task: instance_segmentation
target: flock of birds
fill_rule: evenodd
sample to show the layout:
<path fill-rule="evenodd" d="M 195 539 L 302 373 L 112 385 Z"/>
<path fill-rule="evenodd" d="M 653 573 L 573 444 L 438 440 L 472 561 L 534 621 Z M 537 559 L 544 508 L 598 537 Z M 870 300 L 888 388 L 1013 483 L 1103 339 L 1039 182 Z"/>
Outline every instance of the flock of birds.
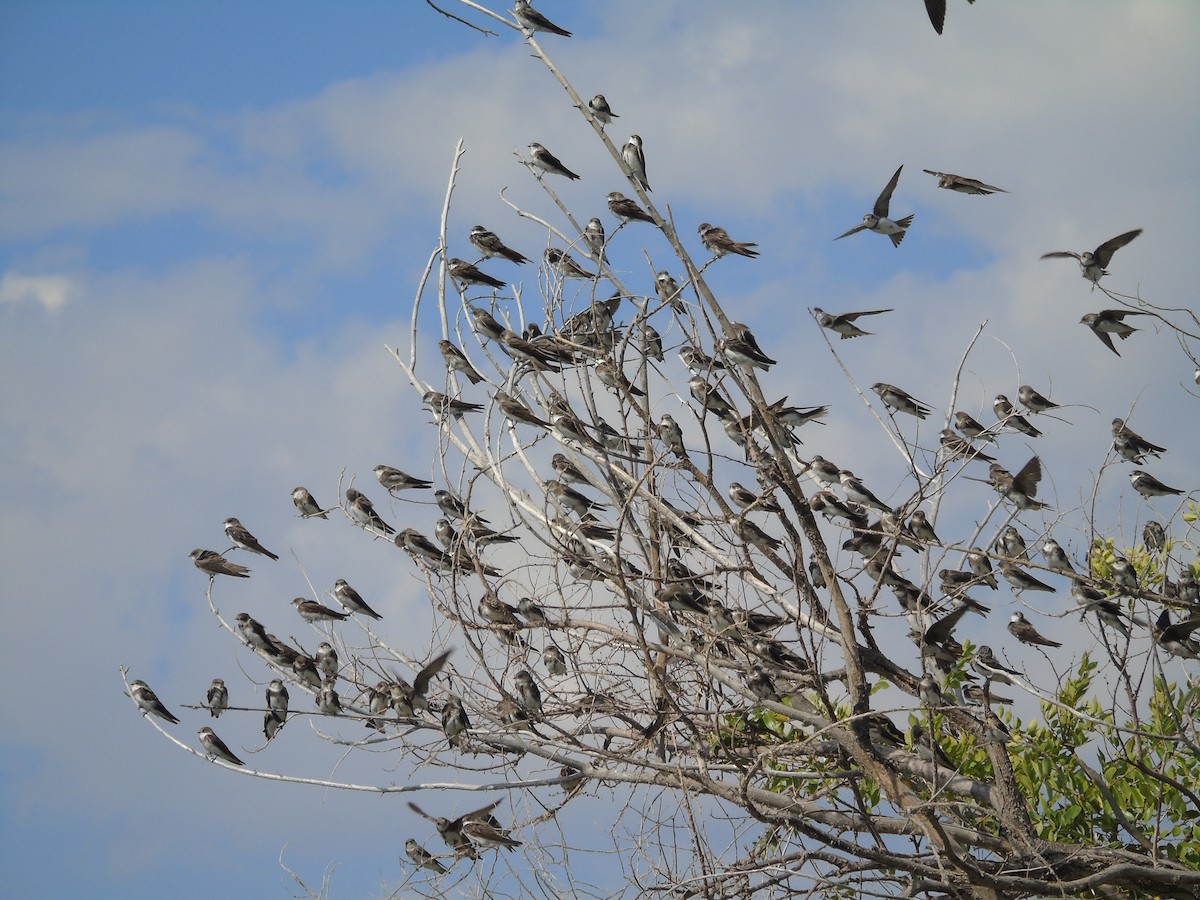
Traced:
<path fill-rule="evenodd" d="M 781 701 L 816 668 L 778 634 L 793 618 L 723 603 L 706 533 L 710 521 L 659 496 L 652 505 L 666 541 L 662 572 L 647 575 L 628 552 L 639 540 L 620 541 L 620 528 L 642 528 L 623 510 L 616 525 L 602 520 L 632 488 L 635 465 L 656 465 L 701 483 L 707 478 L 692 457 L 702 451 L 670 413 L 637 434 L 623 433 L 589 409 L 573 406 L 552 376 L 582 366 L 626 407 L 625 422 L 648 416 L 649 368 L 665 363 L 664 342 L 648 318 L 662 308 L 686 317 L 701 269 L 681 283 L 665 269 L 655 277 L 656 308 L 648 295 L 631 325 L 617 323 L 621 292 L 545 329 L 531 323 L 519 333 L 466 296 L 471 289 L 504 290 L 506 282 L 478 268 L 487 259 L 525 265 L 530 259 L 478 224 L 467 237 L 480 259 L 446 259 L 481 349 L 495 363 L 491 348 L 511 358 L 512 366 L 495 366 L 502 379 L 487 378 L 464 349 L 446 338 L 438 343 L 450 385 L 457 376 L 491 389 L 489 401 L 514 431 L 520 425 L 554 441 L 553 478 L 544 478 L 545 524 L 559 546 L 561 561 L 575 579 L 637 594 L 638 604 L 741 677 L 753 698 Z M 990 611 L 967 592 L 998 589 L 997 571 L 1016 593 L 1056 590 L 1051 578 L 1066 578 L 1082 613 L 1094 614 L 1102 627 L 1130 638 L 1141 625 L 1168 654 L 1200 660 L 1200 599 L 1189 567 L 1155 585 L 1140 584 L 1133 563 L 1119 556 L 1099 567 L 1086 559 L 1081 572 L 1047 530 L 1041 531 L 1041 565 L 1016 524 L 1007 524 L 987 550 L 941 541 L 923 510 L 884 501 L 850 470 L 817 455 L 801 458 L 796 430 L 827 415 L 826 406 L 797 407 L 782 399 L 743 415 L 727 386 L 776 365 L 747 326 L 733 323 L 708 353 L 693 341 L 680 346 L 696 423 L 718 422 L 758 476 L 757 490 L 732 481 L 724 516 L 752 573 L 751 547 L 797 585 L 784 542 L 750 517 L 785 517 L 779 490 L 846 532 L 843 549 L 863 562 L 833 575 L 848 584 L 860 573 L 897 596 L 924 664 L 916 692 L 928 707 L 1012 702 L 989 692 L 991 683 L 1018 684 L 1023 675 L 1001 663 L 988 645 L 979 647 L 969 665 L 983 686 L 970 678 L 950 697 L 943 679 L 964 656 L 953 631 L 966 614 Z M 339 509 L 371 535 L 391 540 L 432 576 L 475 576 L 486 586 L 478 607 L 481 624 L 522 655 L 531 648 L 524 634 L 568 621 L 525 596 L 515 606 L 501 600 L 489 580 L 503 576 L 502 561 L 485 559 L 490 549 L 517 542 L 516 528 L 496 528 L 454 491 L 382 464 L 373 473 L 388 495 L 430 490 L 440 513 L 433 537 L 388 523 L 365 494 L 350 486 Z M 331 640 L 322 640 L 311 655 L 277 637 L 245 612 L 234 626 L 240 640 L 274 668 L 265 693 L 263 734 L 269 743 L 289 719 L 288 681 L 312 694 L 320 714 L 357 714 L 372 728 L 436 717 L 450 747 L 466 748 L 472 727 L 461 699 L 452 694 L 431 703 L 429 696 L 451 653 L 446 650 L 421 667 L 411 682 L 393 673 L 369 687 L 350 665 L 359 696 L 345 708 L 335 686 L 346 671 Z M 1034 422 L 1061 407 L 1029 385 L 1020 386 L 1017 407 L 1003 394 L 994 399 L 995 422 L 985 425 L 963 410 L 940 432 L 939 471 L 953 462 L 987 464 L 986 479 L 1015 521 L 1048 508 L 1036 495 L 1044 472 L 1036 454 L 1014 473 L 989 454 L 1012 431 L 1034 440 L 1042 434 Z M 430 820 L 456 858 L 521 845 L 493 817 L 496 802 L 453 819 L 413 811 Z M 223 522 L 230 550 L 195 549 L 190 558 L 209 577 L 249 578 L 252 570 L 227 555 L 234 550 L 278 560 L 236 517 Z M 304 597 L 291 601 L 298 615 L 319 630 L 352 617 L 383 618 L 345 579 L 337 579 L 330 594 L 341 610 Z M 600 279 L 611 239 L 596 216 L 578 240 L 597 270 L 586 269 L 566 250 L 550 247 L 542 259 L 562 279 Z M 509 725 L 534 722 L 547 714 L 535 674 L 522 667 L 502 691 L 496 720 Z M 961 553 L 965 568 L 938 571 L 943 598 L 938 601 L 896 567 L 896 558 L 906 551 Z M 889 217 L 900 166 L 861 223 L 836 238 L 871 230 L 899 247 L 914 216 Z M 1074 258 L 1093 286 L 1105 275 L 1115 253 L 1142 233 L 1135 228 L 1086 252 L 1054 251 L 1042 258 Z M 444 429 L 487 412 L 485 403 L 429 389 L 422 401 Z M 1121 460 L 1138 466 L 1167 452 L 1116 419 L 1112 423 L 1113 448 Z M 893 311 L 885 309 L 832 313 L 816 308 L 816 323 L 845 340 L 868 336 L 858 321 Z M 698 235 L 713 260 L 728 256 L 758 257 L 757 243 L 734 241 L 724 229 L 704 222 Z M 1109 350 L 1135 330 L 1123 321 L 1137 311 L 1103 310 L 1082 318 Z M 894 384 L 872 385 L 889 414 L 927 419 L 935 410 Z M 649 193 L 643 142 L 635 133 L 621 150 L 626 174 L 634 188 Z M 620 224 L 664 222 L 621 192 L 610 192 L 607 207 Z M 1004 193 L 1003 189 L 973 178 L 927 169 L 943 189 L 971 195 Z M 581 177 L 536 141 L 527 163 L 537 176 Z M 145 681 L 130 681 L 131 697 L 145 713 L 179 724 Z M 1185 493 L 1137 467 L 1129 482 L 1146 500 Z M 1021 644 L 1058 648 L 1017 610 L 1007 628 Z M 235 767 L 245 764 L 207 725 L 198 734 L 206 755 Z M 571 35 L 519 0 L 514 15 L 526 31 Z M 291 498 L 301 518 L 326 520 L 328 512 L 305 487 L 296 487 Z M 542 664 L 551 676 L 566 674 L 572 661 L 551 638 L 542 649 Z M 1168 562 L 1166 527 L 1150 520 L 1143 534 L 1145 548 Z M 405 851 L 416 865 L 439 874 L 448 871 L 440 859 L 410 838 Z M 214 678 L 204 704 L 214 719 L 230 707 L 225 681 Z M 618 117 L 601 94 L 584 111 L 604 127 Z M 1152 625 L 1133 612 L 1129 597 L 1160 605 Z M 809 581 L 814 591 L 829 587 L 819 563 L 809 559 Z M 627 377 L 622 364 L 628 349 L 638 350 L 638 378 Z M 805 500 L 781 460 L 816 488 Z M 578 788 L 582 775 L 566 766 L 561 773 L 568 792 Z M 938 33 L 945 3 L 926 2 Z"/>

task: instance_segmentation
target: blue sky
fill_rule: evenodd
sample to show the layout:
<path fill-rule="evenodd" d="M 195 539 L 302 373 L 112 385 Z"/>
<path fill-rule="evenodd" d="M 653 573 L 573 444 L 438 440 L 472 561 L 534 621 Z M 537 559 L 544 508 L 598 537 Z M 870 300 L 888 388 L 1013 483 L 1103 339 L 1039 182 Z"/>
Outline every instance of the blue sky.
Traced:
<path fill-rule="evenodd" d="M 403 341 L 417 278 L 437 245 L 437 222 L 455 140 L 468 146 L 449 227 L 451 253 L 467 257 L 466 232 L 480 221 L 532 257 L 545 245 L 544 229 L 511 213 L 498 192 L 562 225 L 512 153 L 538 139 L 585 177 L 559 190 L 583 220 L 600 213 L 608 190 L 631 192 L 585 124 L 512 31 L 487 39 L 437 16 L 425 4 L 8 2 L 0 6 L 0 524 L 10 692 L 0 707 L 0 854 L 13 896 L 282 896 L 279 851 L 312 883 L 333 863 L 336 896 L 362 896 L 399 881 L 403 838 L 428 831 L 397 799 L 290 788 L 232 776 L 173 748 L 139 720 L 121 690 L 119 663 L 151 683 L 172 708 L 198 700 L 211 676 L 252 663 L 212 626 L 188 551 L 222 544 L 221 520 L 236 514 L 269 546 L 294 551 L 318 584 L 348 576 L 406 636 L 428 632 L 428 603 L 406 565 L 340 527 L 318 531 L 294 518 L 288 494 L 300 483 L 331 504 L 341 469 L 364 478 L 380 462 L 429 475 L 433 445 L 412 423 L 418 405 L 384 347 Z M 1145 328 L 1112 357 L 1077 321 L 1102 305 L 1070 261 L 1039 261 L 1046 250 L 1085 249 L 1135 226 L 1146 234 L 1117 255 L 1105 284 L 1172 307 L 1192 304 L 1200 135 L 1200 11 L 1191 3 L 1067 3 L 950 4 L 945 36 L 935 37 L 919 3 L 771 3 L 745 7 L 715 2 L 543 3 L 537 6 L 577 36 L 541 42 L 585 97 L 602 90 L 621 118 L 608 130 L 619 145 L 632 130 L 643 135 L 655 202 L 669 205 L 687 242 L 705 219 L 761 246 L 761 260 L 723 260 L 708 271 L 710 285 L 783 363 L 768 376 L 769 391 L 836 408 L 811 451 L 843 461 L 884 493 L 900 484 L 904 469 L 830 360 L 804 309 L 896 308 L 875 323 L 882 338 L 837 346 L 861 385 L 891 380 L 944 411 L 950 378 L 974 329 L 988 321 L 956 407 L 990 414 L 991 397 L 1029 381 L 1061 401 L 1086 403 L 1036 446 L 1060 503 L 1080 504 L 1078 472 L 1099 469 L 1115 414 L 1173 450 L 1153 471 L 1167 483 L 1195 486 L 1200 450 L 1176 436 L 1194 416 L 1190 363 L 1169 335 Z M 905 165 L 892 210 L 917 216 L 900 250 L 872 233 L 831 241 L 859 220 L 899 164 Z M 261 565 L 238 599 L 258 613 L 307 590 L 296 564 Z M 653 290 L 641 247 L 668 266 L 666 241 L 630 227 L 610 251 L 632 289 Z M 338 758 L 298 740 L 270 748 L 279 770 L 331 775 Z M 1124 471 L 1103 481 L 1110 525 L 1132 538 L 1150 510 L 1119 497 Z M 982 199 L 938 191 L 922 167 L 975 176 L 1012 192 Z M 428 530 L 436 514 L 400 503 L 388 511 Z M 603 824 L 608 805 L 595 799 L 578 812 Z M 1079 556 L 1086 529 L 1055 534 Z M 179 735 L 188 742 L 201 722 L 192 710 Z M 1003 460 L 1019 467 L 1028 450 L 1016 445 Z"/>

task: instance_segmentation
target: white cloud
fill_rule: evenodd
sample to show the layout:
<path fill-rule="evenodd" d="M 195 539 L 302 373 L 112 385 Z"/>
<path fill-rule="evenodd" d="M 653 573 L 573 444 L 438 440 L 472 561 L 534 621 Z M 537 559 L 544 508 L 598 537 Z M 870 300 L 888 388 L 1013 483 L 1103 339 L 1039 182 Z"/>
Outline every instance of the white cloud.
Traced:
<path fill-rule="evenodd" d="M 9 271 L 0 276 L 0 303 L 16 303 L 32 302 L 40 304 L 51 313 L 57 312 L 78 294 L 78 286 L 74 279 L 65 275 L 24 275 Z"/>

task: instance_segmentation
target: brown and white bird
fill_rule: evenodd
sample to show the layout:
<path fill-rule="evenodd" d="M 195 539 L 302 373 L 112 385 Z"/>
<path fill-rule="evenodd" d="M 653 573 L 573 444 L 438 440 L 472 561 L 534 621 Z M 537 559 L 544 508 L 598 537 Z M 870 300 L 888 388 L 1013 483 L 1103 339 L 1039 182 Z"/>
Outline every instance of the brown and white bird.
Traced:
<path fill-rule="evenodd" d="M 249 578 L 250 568 L 231 562 L 215 551 L 197 548 L 193 550 L 189 555 L 197 568 L 209 575 L 210 579 L 220 575 L 243 578 Z"/>
<path fill-rule="evenodd" d="M 732 253 L 752 258 L 759 256 L 759 252 L 753 249 L 759 244 L 751 242 L 737 242 L 731 239 L 725 229 L 706 223 L 699 225 L 700 238 L 704 246 L 717 257 L 723 257 Z"/>
<path fill-rule="evenodd" d="M 200 742 L 209 756 L 229 764 L 241 767 L 246 764 L 229 750 L 228 746 L 215 733 L 210 727 L 205 727 L 198 730 Z"/>
<path fill-rule="evenodd" d="M 529 0 L 516 0 L 515 7 L 513 11 L 514 15 L 523 28 L 532 33 L 541 32 L 554 34 L 565 37 L 570 37 L 572 33 L 563 29 L 552 22 L 530 5 Z"/>
<path fill-rule="evenodd" d="M 1125 323 L 1124 319 L 1128 316 L 1150 314 L 1142 312 L 1125 310 L 1109 310 L 1086 314 L 1080 319 L 1080 323 L 1087 325 L 1101 342 L 1105 344 L 1115 355 L 1121 356 L 1114 344 L 1110 335 L 1115 334 L 1123 341 L 1138 330 Z"/>
<path fill-rule="evenodd" d="M 295 487 L 292 493 L 293 502 L 302 517 L 307 518 L 317 517 L 327 519 L 328 517 L 309 491 L 303 487 Z"/>
<path fill-rule="evenodd" d="M 240 522 L 237 518 L 229 517 L 223 523 L 225 532 L 229 540 L 236 546 L 245 550 L 269 557 L 273 560 L 279 560 L 278 556 L 265 548 Z"/>
<path fill-rule="evenodd" d="M 470 242 L 476 247 L 485 258 L 500 256 L 516 264 L 523 264 L 529 261 L 526 256 L 506 246 L 496 234 L 486 229 L 481 225 L 477 225 L 472 228 L 469 237 Z"/>
<path fill-rule="evenodd" d="M 998 192 L 1008 192 L 1004 189 L 984 183 L 978 180 L 950 173 L 946 173 L 924 168 L 924 172 L 938 178 L 938 187 L 965 194 L 974 195 L 988 195 Z"/>
<path fill-rule="evenodd" d="M 324 621 L 342 621 L 349 618 L 349 614 L 336 611 L 317 602 L 301 597 L 297 597 L 291 602 L 302 618 L 309 623 L 314 623 Z"/>
<path fill-rule="evenodd" d="M 506 286 L 505 282 L 488 275 L 473 264 L 458 258 L 451 258 L 447 263 L 447 269 L 453 278 L 464 285 L 483 285 L 497 289 L 501 289 Z"/>
<path fill-rule="evenodd" d="M 448 340 L 442 339 L 439 343 L 439 349 L 447 366 L 448 371 L 459 371 L 473 384 L 477 384 L 484 380 L 482 376 L 473 365 L 462 350 Z"/>
<path fill-rule="evenodd" d="M 167 709 L 150 687 L 143 680 L 135 680 L 130 683 L 130 693 L 135 702 L 144 714 L 152 714 L 171 724 L 179 724 L 179 719 Z"/>
<path fill-rule="evenodd" d="M 538 142 L 531 142 L 528 147 L 533 165 L 547 173 L 560 175 L 571 180 L 579 180 L 580 176 L 569 169 L 554 155 Z"/>
<path fill-rule="evenodd" d="M 219 678 L 214 678 L 206 694 L 206 704 L 213 718 L 218 718 L 227 709 L 229 704 L 228 691 L 223 680 Z"/>
<path fill-rule="evenodd" d="M 1095 284 L 1107 273 L 1107 267 L 1116 251 L 1128 244 L 1143 232 L 1140 228 L 1119 235 L 1101 244 L 1093 251 L 1086 251 L 1079 253 L 1072 251 L 1054 251 L 1042 255 L 1040 259 L 1055 258 L 1075 258 L 1079 264 L 1082 276 Z"/>
<path fill-rule="evenodd" d="M 858 327 L 854 323 L 859 317 L 877 315 L 892 312 L 892 308 L 886 309 L 858 311 L 836 314 L 827 313 L 819 307 L 814 307 L 813 312 L 817 315 L 820 326 L 839 334 L 841 340 L 873 334 Z"/>
<path fill-rule="evenodd" d="M 1024 644 L 1053 647 L 1061 647 L 1062 644 L 1044 637 L 1036 629 L 1025 617 L 1022 612 L 1017 611 L 1012 614 L 1007 627 L 1011 634 Z"/>
<path fill-rule="evenodd" d="M 393 467 L 384 465 L 378 465 L 372 470 L 380 484 L 391 493 L 395 493 L 399 491 L 415 489 L 426 489 L 432 487 L 432 482 L 409 475 Z"/>
<path fill-rule="evenodd" d="M 650 193 L 651 189 L 647 180 L 642 138 L 636 134 L 632 134 L 622 149 L 622 157 L 630 171 L 630 177 L 644 190 Z"/>
<path fill-rule="evenodd" d="M 607 196 L 607 205 L 611 212 L 624 223 L 635 221 L 641 221 L 656 224 L 653 216 L 643 209 L 633 200 L 618 192 L 610 192 Z"/>
<path fill-rule="evenodd" d="M 1037 509 L 1046 509 L 1047 505 L 1034 499 L 1042 474 L 1040 459 L 1035 455 L 1023 466 L 1015 476 L 997 463 L 990 464 L 989 480 L 995 490 L 1003 497 L 1014 503 L 1020 510 Z"/>
<path fill-rule="evenodd" d="M 347 503 L 346 510 L 351 519 L 368 530 L 373 530 L 384 535 L 390 535 L 395 533 L 395 529 L 384 521 L 376 511 L 373 504 L 365 495 L 353 488 L 347 488 L 345 495 Z"/>
<path fill-rule="evenodd" d="M 864 216 L 861 224 L 838 236 L 835 241 L 864 230 L 869 230 L 889 237 L 895 247 L 899 247 L 914 218 L 912 214 L 894 221 L 888 217 L 891 197 L 897 185 L 903 166 L 900 166 L 896 171 L 875 202 L 872 212 Z"/>

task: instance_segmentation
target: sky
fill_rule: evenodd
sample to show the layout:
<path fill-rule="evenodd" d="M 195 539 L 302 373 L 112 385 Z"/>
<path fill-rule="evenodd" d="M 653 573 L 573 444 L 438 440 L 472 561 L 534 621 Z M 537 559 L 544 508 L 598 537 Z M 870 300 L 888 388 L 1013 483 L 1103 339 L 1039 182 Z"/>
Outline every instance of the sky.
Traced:
<path fill-rule="evenodd" d="M 419 3 L 86 2 L 9 0 L 0 7 L 0 552 L 6 625 L 0 638 L 11 686 L 0 706 L 0 858 L 12 896 L 263 897 L 289 893 L 279 855 L 312 885 L 331 867 L 333 896 L 364 896 L 400 882 L 403 838 L 429 832 L 396 798 L 283 786 L 233 775 L 179 750 L 140 720 L 123 691 L 119 666 L 146 680 L 184 720 L 177 735 L 192 746 L 202 713 L 191 709 L 217 671 L 241 686 L 253 661 L 214 626 L 189 550 L 225 547 L 221 521 L 236 515 L 284 560 L 253 560 L 254 578 L 228 600 L 265 617 L 286 599 L 344 576 L 370 598 L 414 656 L 428 655 L 428 601 L 406 558 L 365 543 L 348 525 L 297 520 L 288 495 L 300 483 L 331 505 L 341 476 L 368 479 L 379 462 L 429 476 L 435 452 L 413 393 L 385 347 L 406 342 L 417 282 L 434 252 L 455 142 L 466 145 L 447 226 L 451 255 L 470 256 L 466 233 L 479 222 L 534 258 L 546 244 L 545 227 L 516 215 L 500 196 L 566 227 L 514 154 L 538 140 L 584 177 L 554 185 L 581 220 L 601 214 L 608 191 L 633 192 L 586 123 L 515 32 L 491 23 L 492 36 L 468 30 Z M 544 0 L 537 7 L 576 36 L 539 42 L 585 98 L 602 91 L 618 116 L 609 136 L 642 134 L 654 199 L 698 253 L 695 226 L 707 220 L 760 245 L 760 260 L 723 259 L 706 274 L 714 292 L 782 363 L 763 378 L 768 391 L 834 410 L 806 447 L 866 475 L 876 494 L 898 489 L 905 467 L 835 364 L 806 310 L 896 309 L 871 321 L 872 337 L 835 347 L 859 385 L 891 381 L 945 413 L 951 380 L 976 329 L 987 326 L 965 366 L 957 407 L 990 422 L 991 397 L 1028 382 L 1071 408 L 1035 445 L 1048 473 L 1040 495 L 1075 508 L 1106 458 L 1113 415 L 1171 451 L 1151 471 L 1168 484 L 1200 489 L 1194 365 L 1170 333 L 1147 321 L 1114 357 L 1078 321 L 1107 304 L 1069 260 L 1038 260 L 1047 250 L 1085 250 L 1134 227 L 1145 233 L 1115 256 L 1104 285 L 1166 307 L 1195 307 L 1194 252 L 1200 203 L 1200 8 L 1190 2 L 992 3 L 950 3 L 944 36 L 934 35 L 919 2 L 731 4 L 705 0 L 582 4 Z M 400 782 L 412 776 L 403 763 L 380 768 L 298 740 L 270 747 L 279 771 Z M 1171 502 L 1129 499 L 1125 469 L 1111 468 L 1100 482 L 1104 525 L 1133 543 L 1145 518 L 1178 512 Z M 632 225 L 609 250 L 628 287 L 652 294 L 653 261 L 669 267 L 667 242 Z M 870 232 L 831 240 L 860 221 L 898 165 L 904 166 L 891 211 L 916 217 L 901 248 Z M 939 190 L 924 168 L 976 177 L 1010 192 L 979 198 Z M 437 512 L 397 501 L 386 512 L 428 532 Z M 1079 560 L 1087 528 L 1067 523 L 1055 536 Z M 432 329 L 418 369 L 430 381 L 442 378 Z M 491 262 L 500 277 L 534 285 L 535 273 Z M 231 745 L 254 747 L 254 730 L 228 726 Z M 1070 637 L 1076 618 L 1047 619 L 1046 632 Z M 599 798 L 580 806 L 602 828 L 607 807 Z M 1019 468 L 1030 446 L 1010 445 L 1003 461 Z M 990 488 L 964 492 L 985 508 Z"/>

